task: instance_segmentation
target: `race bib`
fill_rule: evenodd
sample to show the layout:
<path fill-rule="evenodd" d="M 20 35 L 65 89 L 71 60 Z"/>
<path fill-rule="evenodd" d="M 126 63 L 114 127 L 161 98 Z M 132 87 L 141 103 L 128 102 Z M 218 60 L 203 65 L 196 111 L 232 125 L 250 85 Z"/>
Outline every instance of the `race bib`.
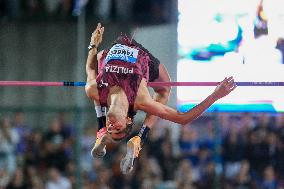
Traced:
<path fill-rule="evenodd" d="M 138 50 L 134 48 L 129 47 L 124 45 L 119 44 L 115 44 L 109 51 L 106 57 L 106 59 L 105 63 L 107 63 L 111 60 L 119 60 L 124 61 L 126 62 L 135 64 L 137 61 L 138 54 Z"/>

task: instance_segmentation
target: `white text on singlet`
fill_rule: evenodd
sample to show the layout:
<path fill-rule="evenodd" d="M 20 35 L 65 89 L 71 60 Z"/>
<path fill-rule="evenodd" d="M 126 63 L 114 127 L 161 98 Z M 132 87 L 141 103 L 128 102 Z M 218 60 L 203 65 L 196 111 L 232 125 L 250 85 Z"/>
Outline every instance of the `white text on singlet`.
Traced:
<path fill-rule="evenodd" d="M 129 47 L 121 44 L 115 44 L 109 51 L 106 57 L 105 62 L 106 63 L 107 63 L 111 60 L 119 60 L 134 64 L 137 62 L 138 52 L 138 50 L 134 48 Z"/>

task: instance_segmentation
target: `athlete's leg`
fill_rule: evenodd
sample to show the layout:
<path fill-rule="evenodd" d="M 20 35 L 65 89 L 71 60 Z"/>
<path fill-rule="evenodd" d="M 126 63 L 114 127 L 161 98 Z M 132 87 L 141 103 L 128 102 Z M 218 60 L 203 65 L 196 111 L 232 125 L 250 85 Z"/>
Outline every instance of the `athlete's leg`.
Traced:
<path fill-rule="evenodd" d="M 153 87 L 154 90 L 153 99 L 158 102 L 163 104 L 167 104 L 167 102 L 168 102 L 171 89 L 171 87 L 167 86 L 156 86 L 158 87 Z M 168 82 L 170 81 L 170 77 L 164 65 L 163 64 L 159 64 L 158 66 L 159 70 L 157 70 L 158 72 L 158 77 L 153 81 L 164 82 Z M 158 119 L 157 116 L 154 116 L 150 114 L 147 114 L 145 119 L 144 121 L 144 125 L 145 125 L 150 129 L 153 127 L 157 120 Z M 151 73 L 151 70 L 150 71 Z"/>
<path fill-rule="evenodd" d="M 125 157 L 121 160 L 120 167 L 123 173 L 126 174 L 130 172 L 133 168 L 134 162 L 136 158 L 137 158 L 142 145 L 144 142 L 150 129 L 151 128 L 152 128 L 155 123 L 157 119 L 157 117 L 152 115 L 147 114 L 145 119 L 143 125 L 140 130 L 139 135 L 132 138 L 128 141 L 127 146 L 127 153 Z M 140 44 L 134 40 L 132 40 L 132 44 L 139 47 L 140 48 L 145 52 L 147 53 L 150 59 L 150 61 L 148 65 L 149 67 L 149 80 L 150 82 L 154 81 L 158 81 L 163 82 L 170 81 L 170 78 L 168 73 L 164 65 L 145 48 Z M 161 86 L 153 88 L 155 92 L 155 93 L 153 97 L 155 100 L 161 103 L 165 104 L 167 103 L 171 88 L 170 87 L 162 86 Z"/>
<path fill-rule="evenodd" d="M 142 144 L 144 143 L 147 137 L 147 135 L 150 130 L 154 125 L 157 119 L 157 117 L 149 114 L 147 114 L 143 124 L 138 135 L 130 139 L 127 143 L 127 152 L 124 158 L 121 160 L 120 167 L 123 174 L 127 174 L 130 173 L 133 168 L 135 159 L 137 158 L 141 149 Z M 152 80 L 153 81 L 166 82 L 170 81 L 170 77 L 164 65 L 157 62 L 155 63 L 158 63 L 153 66 L 152 64 L 150 67 L 150 73 L 152 70 L 150 81 Z M 159 102 L 165 104 L 169 101 L 168 100 L 171 88 L 166 86 L 161 86 L 153 88 L 155 92 L 153 96 L 154 99 Z M 158 73 L 153 73 L 156 72 Z M 155 77 L 157 78 L 152 78 Z"/>
<path fill-rule="evenodd" d="M 169 86 L 155 86 L 157 87 L 153 87 L 155 93 L 153 97 L 156 101 L 161 102 L 159 103 L 167 104 L 167 102 L 168 102 L 171 89 L 171 87 Z M 153 82 L 170 82 L 171 80 L 169 74 L 167 70 L 163 64 L 159 64 L 159 77 Z"/>

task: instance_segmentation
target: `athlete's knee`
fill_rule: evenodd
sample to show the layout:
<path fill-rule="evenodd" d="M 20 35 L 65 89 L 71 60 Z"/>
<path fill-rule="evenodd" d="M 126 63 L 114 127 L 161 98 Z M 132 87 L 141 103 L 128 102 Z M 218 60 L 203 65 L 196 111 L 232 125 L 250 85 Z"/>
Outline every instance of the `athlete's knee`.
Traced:
<path fill-rule="evenodd" d="M 89 81 L 91 82 L 87 82 L 85 88 L 85 92 L 88 97 L 92 99 L 94 99 L 95 95 L 96 86 L 96 82 Z"/>
<path fill-rule="evenodd" d="M 162 91 L 163 95 L 167 96 L 168 97 L 169 96 L 171 91 L 171 87 L 169 86 L 168 86 L 164 87 L 164 89 Z"/>
<path fill-rule="evenodd" d="M 159 94 L 159 96 L 163 97 L 164 98 L 168 98 L 170 94 L 171 90 L 171 87 L 169 86 L 162 86 L 164 87 L 160 87 L 156 89 L 155 88 L 155 92 Z"/>

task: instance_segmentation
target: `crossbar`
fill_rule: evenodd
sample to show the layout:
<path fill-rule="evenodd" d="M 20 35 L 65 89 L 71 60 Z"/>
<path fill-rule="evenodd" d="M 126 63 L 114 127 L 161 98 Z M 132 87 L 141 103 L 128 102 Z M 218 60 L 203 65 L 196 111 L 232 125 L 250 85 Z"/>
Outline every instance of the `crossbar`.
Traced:
<path fill-rule="evenodd" d="M 0 81 L 0 86 L 28 86 L 39 87 L 58 86 L 74 86 L 76 87 L 81 86 L 85 86 L 87 82 L 73 82 L 69 81 L 57 82 L 37 81 Z M 218 82 L 149 82 L 148 85 L 149 86 L 153 87 L 158 86 L 216 86 L 220 83 Z M 235 82 L 237 86 L 284 86 L 284 82 Z"/>

